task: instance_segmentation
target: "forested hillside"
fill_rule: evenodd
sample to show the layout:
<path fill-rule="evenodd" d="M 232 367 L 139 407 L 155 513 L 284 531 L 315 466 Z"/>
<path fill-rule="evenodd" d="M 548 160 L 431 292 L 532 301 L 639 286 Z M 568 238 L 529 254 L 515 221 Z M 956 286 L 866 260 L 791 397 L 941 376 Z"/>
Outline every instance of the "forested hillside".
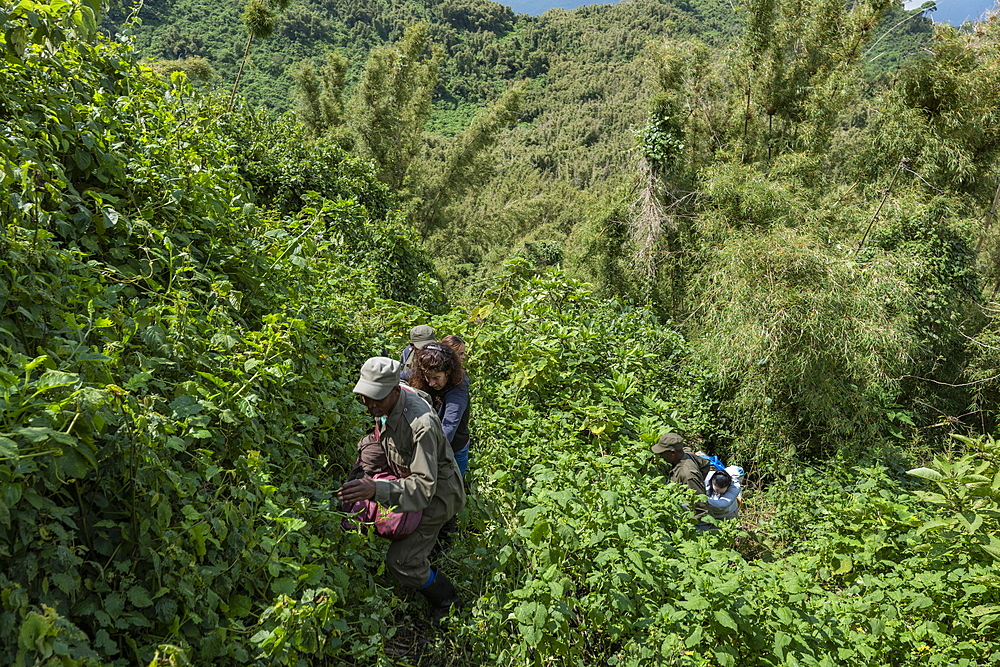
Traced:
<path fill-rule="evenodd" d="M 15 665 L 700 665 L 994 665 L 1000 608 L 1000 450 L 994 439 L 1000 367 L 998 230 L 994 217 L 1000 137 L 1000 21 L 963 33 L 945 27 L 893 75 L 873 76 L 869 66 L 893 2 L 747 0 L 714 29 L 708 5 L 626 4 L 547 14 L 531 25 L 495 6 L 493 35 L 467 53 L 496 63 L 491 41 L 549 54 L 528 82 L 475 68 L 446 95 L 447 56 L 432 15 L 356 21 L 371 39 L 356 70 L 334 55 L 295 80 L 320 82 L 295 116 L 191 82 L 199 67 L 152 63 L 128 41 L 105 36 L 99 0 L 26 0 L 0 8 L 0 220 L 0 415 L 0 663 Z M 467 340 L 474 412 L 469 497 L 457 534 L 436 560 L 466 602 L 434 628 L 421 598 L 396 586 L 385 570 L 385 540 L 343 528 L 337 493 L 370 421 L 351 392 L 365 358 L 399 349 L 419 322 Z M 667 468 L 648 448 L 666 430 L 747 470 L 740 519 L 696 531 L 691 490 L 666 481 Z M 653 27 L 643 9 L 691 23 L 691 32 Z"/>
<path fill-rule="evenodd" d="M 435 215 L 414 220 L 447 281 L 457 287 L 491 276 L 513 252 L 539 263 L 563 263 L 578 276 L 605 285 L 617 281 L 594 266 L 614 259 L 592 257 L 607 226 L 603 214 L 633 197 L 636 135 L 646 124 L 654 84 L 647 47 L 666 36 L 696 38 L 714 47 L 730 43 L 744 30 L 743 11 L 725 0 L 632 0 L 614 5 L 594 5 L 571 11 L 553 10 L 540 17 L 516 15 L 500 4 L 479 0 L 354 2 L 304 0 L 276 13 L 272 37 L 252 41 L 239 89 L 251 102 L 279 111 L 295 107 L 295 73 L 305 63 L 319 69 L 326 51 L 333 48 L 347 60 L 344 78 L 349 91 L 356 82 L 372 48 L 401 39 L 406 25 L 426 21 L 429 42 L 442 48 L 431 117 L 424 129 L 429 160 L 443 141 L 466 127 L 483 107 L 516 82 L 527 81 L 516 126 L 501 132 L 493 162 L 480 167 L 477 187 L 469 188 Z M 201 70 L 207 63 L 217 74 L 207 85 L 228 92 L 239 69 L 246 40 L 240 5 L 189 0 L 153 0 L 142 5 L 142 25 L 132 29 L 139 51 L 167 66 Z M 931 20 L 893 4 L 870 34 L 863 58 L 868 80 L 887 80 L 906 57 L 920 52 L 931 37 Z"/>

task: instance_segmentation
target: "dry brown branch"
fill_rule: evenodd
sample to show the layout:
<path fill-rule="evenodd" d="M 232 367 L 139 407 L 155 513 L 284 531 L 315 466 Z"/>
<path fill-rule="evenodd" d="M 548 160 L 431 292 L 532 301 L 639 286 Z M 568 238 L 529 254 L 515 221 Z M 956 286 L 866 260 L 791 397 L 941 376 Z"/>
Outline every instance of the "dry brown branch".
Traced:
<path fill-rule="evenodd" d="M 640 164 L 641 183 L 634 207 L 635 211 L 630 227 L 630 236 L 634 246 L 633 264 L 637 273 L 643 276 L 647 281 L 652 280 L 656 273 L 655 248 L 664 230 L 665 225 L 669 225 L 671 219 L 664 205 L 662 195 L 662 182 L 649 164 L 644 161 Z"/>

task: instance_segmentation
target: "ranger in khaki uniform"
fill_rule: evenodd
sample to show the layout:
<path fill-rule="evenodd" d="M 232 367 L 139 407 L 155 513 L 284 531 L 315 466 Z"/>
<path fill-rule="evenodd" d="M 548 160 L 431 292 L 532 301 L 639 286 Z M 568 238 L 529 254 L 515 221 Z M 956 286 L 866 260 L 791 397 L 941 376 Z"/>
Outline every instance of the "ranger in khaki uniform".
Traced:
<path fill-rule="evenodd" d="M 669 481 L 683 485 L 706 497 L 705 480 L 711 466 L 709 461 L 694 454 L 690 448 L 684 446 L 683 438 L 675 433 L 666 433 L 661 435 L 657 443 L 650 448 L 652 452 L 659 455 L 666 462 L 672 464 Z M 694 504 L 695 518 L 699 519 L 708 511 L 707 502 L 699 502 Z"/>
<path fill-rule="evenodd" d="M 429 557 L 441 526 L 465 506 L 464 486 L 451 447 L 444 434 L 437 414 L 425 400 L 411 390 L 400 386 L 400 363 L 384 356 L 367 359 L 353 392 L 360 395 L 369 413 L 382 426 L 377 429 L 379 442 L 387 457 L 392 470 L 399 479 L 394 481 L 365 478 L 349 481 L 337 492 L 341 501 L 349 502 L 373 498 L 383 506 L 394 507 L 401 512 L 423 511 L 420 524 L 409 536 L 391 543 L 387 555 L 387 568 L 402 585 L 420 591 L 431 605 L 435 622 L 445 615 L 452 606 L 461 604 L 454 587 L 443 573 L 430 567 Z"/>

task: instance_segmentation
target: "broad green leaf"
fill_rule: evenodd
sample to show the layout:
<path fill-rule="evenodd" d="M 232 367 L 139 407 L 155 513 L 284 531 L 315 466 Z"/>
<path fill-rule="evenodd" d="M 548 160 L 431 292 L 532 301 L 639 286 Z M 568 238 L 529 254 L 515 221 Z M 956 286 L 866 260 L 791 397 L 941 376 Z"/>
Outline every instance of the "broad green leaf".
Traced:
<path fill-rule="evenodd" d="M 981 631 L 1000 620 L 1000 613 L 993 613 L 975 617 L 978 622 L 977 628 Z"/>
<path fill-rule="evenodd" d="M 17 443 L 9 438 L 0 436 L 0 460 L 9 460 L 16 463 L 19 457 L 19 449 Z"/>
<path fill-rule="evenodd" d="M 147 383 L 151 380 L 153 376 L 151 372 L 145 371 L 141 371 L 130 376 L 127 380 L 124 385 L 125 388 L 131 391 L 145 387 Z"/>
<path fill-rule="evenodd" d="M 96 16 L 93 9 L 84 5 L 80 7 L 79 12 L 80 16 L 79 20 L 74 14 L 74 20 L 76 20 L 78 25 L 83 31 L 87 39 L 92 39 L 96 35 L 98 30 Z"/>
<path fill-rule="evenodd" d="M 942 481 L 946 476 L 933 469 L 924 467 L 920 467 L 914 469 L 908 470 L 906 474 L 916 477 L 933 481 Z"/>
<path fill-rule="evenodd" d="M 252 602 L 249 597 L 242 595 L 233 595 L 228 601 L 228 606 L 227 617 L 236 618 L 241 618 L 249 615 L 252 609 Z"/>
<path fill-rule="evenodd" d="M 924 523 L 916 529 L 916 534 L 919 535 L 931 530 L 944 527 L 950 527 L 954 525 L 955 521 L 954 519 L 944 519 L 938 518 Z"/>
<path fill-rule="evenodd" d="M 547 607 L 539 603 L 536 607 L 533 622 L 536 628 L 544 628 L 548 617 L 548 611 Z"/>
<path fill-rule="evenodd" d="M 774 635 L 774 651 L 783 662 L 784 660 L 784 656 L 785 648 L 791 643 L 791 637 L 786 632 L 778 630 Z"/>
<path fill-rule="evenodd" d="M 733 667 L 736 663 L 736 651 L 734 648 L 727 646 L 719 646 L 712 650 L 715 657 L 721 667 Z"/>
<path fill-rule="evenodd" d="M 53 439 L 59 441 L 67 436 L 47 427 L 21 427 L 13 430 L 13 434 L 21 436 L 26 440 L 33 443 L 41 443 Z"/>
<path fill-rule="evenodd" d="M 277 520 L 282 523 L 288 532 L 294 532 L 299 531 L 306 527 L 309 524 L 304 520 L 297 517 L 283 517 Z"/>
<path fill-rule="evenodd" d="M 983 525 L 983 518 L 980 514 L 972 512 L 964 512 L 957 515 L 957 518 L 960 524 L 965 528 L 968 533 L 973 534 Z"/>
<path fill-rule="evenodd" d="M 231 349 L 238 344 L 239 340 L 228 332 L 217 332 L 211 338 L 212 346 L 223 347 L 227 349 Z M 203 376 L 212 380 L 221 387 L 229 386 L 225 382 L 209 374 L 201 372 Z"/>
<path fill-rule="evenodd" d="M 51 370 L 47 370 L 41 377 L 36 386 L 37 392 L 49 389 L 74 385 L 80 380 L 78 374 Z"/>
<path fill-rule="evenodd" d="M 74 154 L 74 161 L 81 170 L 85 170 L 90 166 L 92 161 L 91 154 L 87 151 L 77 149 Z"/>
<path fill-rule="evenodd" d="M 203 406 L 198 402 L 196 398 L 190 395 L 182 395 L 170 403 L 170 407 L 179 419 L 183 419 L 195 415 L 203 410 Z"/>
<path fill-rule="evenodd" d="M 786 625 L 792 625 L 794 618 L 790 610 L 786 607 L 777 607 L 774 611 L 780 621 Z"/>
<path fill-rule="evenodd" d="M 832 560 L 835 565 L 831 572 L 836 575 L 845 574 L 851 571 L 853 567 L 853 561 L 850 557 L 844 556 L 840 556 Z"/>
<path fill-rule="evenodd" d="M 166 445 L 171 449 L 178 451 L 186 451 L 187 445 L 184 440 L 175 436 L 169 436 L 166 441 Z"/>
<path fill-rule="evenodd" d="M 524 603 L 515 608 L 513 615 L 515 619 L 521 624 L 530 625 L 534 617 L 536 608 L 538 603 L 532 601 L 530 602 Z"/>
<path fill-rule="evenodd" d="M 80 586 L 80 580 L 67 573 L 55 573 L 49 576 L 54 585 L 61 591 L 66 594 L 70 595 L 77 592 Z"/>
<path fill-rule="evenodd" d="M 19 647 L 25 650 L 33 651 L 37 651 L 47 658 L 51 653 L 51 648 L 46 645 L 45 638 L 49 633 L 53 621 L 45 617 L 32 611 L 21 624 L 18 641 Z"/>
<path fill-rule="evenodd" d="M 630 542 L 635 537 L 635 533 L 632 529 L 628 524 L 623 522 L 618 524 L 618 532 L 619 536 L 622 540 L 626 542 Z"/>
<path fill-rule="evenodd" d="M 986 484 L 991 482 L 990 478 L 982 475 L 976 474 L 968 474 L 970 475 L 965 475 L 961 478 L 960 482 L 964 484 Z"/>
<path fill-rule="evenodd" d="M 710 609 L 712 605 L 701 595 L 696 593 L 692 593 L 683 601 L 679 602 L 679 606 L 693 611 L 697 611 Z"/>
<path fill-rule="evenodd" d="M 13 508 L 21 500 L 22 494 L 22 485 L 19 483 L 8 483 L 2 485 L 2 490 L 3 500 L 9 508 Z"/>
<path fill-rule="evenodd" d="M 43 355 L 38 357 L 27 363 L 24 367 L 24 371 L 28 372 L 32 371 L 39 366 L 49 361 L 49 357 L 47 355 Z M 31 317 L 31 313 L 27 313 L 28 317 Z"/>
<path fill-rule="evenodd" d="M 253 635 L 250 639 L 251 642 L 255 644 L 262 644 L 266 641 L 271 638 L 272 632 L 266 629 L 262 629 Z"/>
<path fill-rule="evenodd" d="M 727 611 L 723 610 L 715 610 L 714 615 L 719 624 L 734 631 L 738 631 L 738 627 L 735 621 Z"/>
<path fill-rule="evenodd" d="M 543 629 L 532 625 L 519 624 L 518 628 L 527 646 L 534 648 L 539 644 L 543 636 Z"/>
<path fill-rule="evenodd" d="M 128 599 L 135 607 L 144 608 L 151 606 L 153 602 L 149 595 L 148 591 L 144 587 L 137 585 L 130 587 L 127 593 Z"/>
<path fill-rule="evenodd" d="M 532 528 L 529 539 L 533 545 L 538 546 L 543 541 L 549 538 L 551 532 L 549 524 L 545 521 L 541 521 Z"/>
<path fill-rule="evenodd" d="M 104 609 L 112 618 L 117 620 L 124 609 L 125 600 L 119 593 L 112 593 L 104 598 Z"/>
<path fill-rule="evenodd" d="M 96 466 L 92 466 L 76 449 L 64 450 L 64 454 L 56 458 L 55 462 L 61 478 L 66 480 L 75 479 L 81 479 L 87 476 L 88 472 L 92 469 L 96 469 Z"/>
<path fill-rule="evenodd" d="M 206 543 L 208 535 L 211 529 L 207 522 L 202 521 L 192 526 L 188 532 L 195 546 L 195 553 L 200 557 L 204 557 L 207 552 Z"/>

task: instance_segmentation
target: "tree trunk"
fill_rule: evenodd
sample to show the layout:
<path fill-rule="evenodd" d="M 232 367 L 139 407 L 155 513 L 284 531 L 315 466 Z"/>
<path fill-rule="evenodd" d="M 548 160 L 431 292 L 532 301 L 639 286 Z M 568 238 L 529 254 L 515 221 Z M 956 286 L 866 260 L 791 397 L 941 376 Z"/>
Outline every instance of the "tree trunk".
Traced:
<path fill-rule="evenodd" d="M 244 53 L 232 91 L 228 106 L 227 111 L 231 111 L 237 90 L 245 64 L 248 58 L 249 51 L 253 37 L 253 35 L 249 33 Z"/>

